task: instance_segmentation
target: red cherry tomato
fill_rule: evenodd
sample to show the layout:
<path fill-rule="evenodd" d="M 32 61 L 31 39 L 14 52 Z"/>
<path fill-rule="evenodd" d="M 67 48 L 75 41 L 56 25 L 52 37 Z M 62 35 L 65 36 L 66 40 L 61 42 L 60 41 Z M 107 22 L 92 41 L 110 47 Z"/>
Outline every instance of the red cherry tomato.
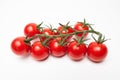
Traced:
<path fill-rule="evenodd" d="M 58 33 L 59 35 L 61 31 L 62 34 L 72 33 L 75 31 L 70 27 L 66 28 L 63 26 L 59 26 L 58 29 Z M 73 36 L 69 36 L 67 39 L 67 41 L 71 41 L 70 40 L 72 37 Z"/>
<path fill-rule="evenodd" d="M 70 44 L 68 46 L 68 56 L 73 60 L 77 61 L 83 59 L 85 56 L 87 49 L 86 45 L 82 43 L 80 44 L 79 44 L 75 41 L 74 41 L 70 42 Z"/>
<path fill-rule="evenodd" d="M 26 25 L 24 29 L 24 34 L 29 37 L 31 37 L 35 35 L 36 34 L 40 34 L 41 33 L 37 28 L 37 24 L 33 23 L 30 23 Z"/>
<path fill-rule="evenodd" d="M 81 22 L 77 22 L 74 26 L 74 29 L 78 31 L 90 30 L 89 29 L 89 27 L 85 25 Z M 81 37 L 83 34 L 84 33 L 81 33 L 77 35 L 77 36 Z M 85 35 L 85 38 L 88 34 L 87 32 Z"/>
<path fill-rule="evenodd" d="M 32 57 L 37 60 L 46 60 L 44 59 L 48 58 L 49 54 L 49 49 L 42 45 L 43 44 L 39 41 L 35 41 L 37 42 L 33 43 L 30 51 Z"/>
<path fill-rule="evenodd" d="M 47 36 L 52 35 L 54 35 L 54 32 L 49 28 L 45 28 L 42 33 L 42 34 L 46 34 Z M 47 38 L 43 37 L 42 36 L 41 41 L 43 41 Z M 51 38 L 49 41 L 51 41 L 53 39 Z"/>
<path fill-rule="evenodd" d="M 62 32 L 62 34 L 73 33 L 74 31 L 71 27 L 66 28 L 64 26 L 60 26 L 58 27 L 58 31 L 61 31 Z M 65 29 L 64 29 L 65 28 Z"/>
<path fill-rule="evenodd" d="M 49 45 L 50 50 L 52 55 L 56 57 L 61 57 L 65 55 L 66 53 L 66 46 L 60 45 L 61 38 L 57 38 L 57 39 L 52 40 Z"/>
<path fill-rule="evenodd" d="M 29 45 L 24 42 L 25 37 L 18 37 L 14 39 L 11 44 L 11 48 L 12 50 L 15 54 L 23 56 L 23 55 L 27 55 L 29 51 L 30 47 Z"/>
<path fill-rule="evenodd" d="M 88 52 L 87 50 L 88 56 L 88 58 L 93 61 L 96 62 L 100 62 L 104 60 L 107 55 L 108 50 L 107 49 L 106 45 L 101 43 L 93 42 L 91 42 L 88 46 Z"/>
<path fill-rule="evenodd" d="M 43 30 L 43 34 L 50 35 L 54 35 L 54 33 L 51 29 L 47 28 L 46 28 Z"/>

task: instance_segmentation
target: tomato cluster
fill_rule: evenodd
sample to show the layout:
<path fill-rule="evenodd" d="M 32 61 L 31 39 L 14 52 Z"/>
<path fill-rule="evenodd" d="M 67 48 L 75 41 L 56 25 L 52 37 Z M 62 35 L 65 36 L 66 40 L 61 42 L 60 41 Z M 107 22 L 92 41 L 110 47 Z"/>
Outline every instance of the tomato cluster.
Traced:
<path fill-rule="evenodd" d="M 108 50 L 105 44 L 102 43 L 107 40 L 103 37 L 101 33 L 94 30 L 93 29 L 90 24 L 86 23 L 84 19 L 84 22 L 76 22 L 76 24 L 72 27 L 73 26 L 69 26 L 69 21 L 68 23 L 64 25 L 60 23 L 59 24 L 58 28 L 54 28 L 53 30 L 51 24 L 50 27 L 46 28 L 47 27 L 42 27 L 43 25 L 43 23 L 41 23 L 38 25 L 35 23 L 30 23 L 25 26 L 24 31 L 25 36 L 18 37 L 13 40 L 11 44 L 11 48 L 14 53 L 18 55 L 23 56 L 30 54 L 34 59 L 39 60 L 41 61 L 46 59 L 51 55 L 55 57 L 61 57 L 67 54 L 72 60 L 77 61 L 82 60 L 86 55 L 91 61 L 96 62 L 100 62 L 104 60 L 107 55 Z M 92 36 L 95 41 L 91 42 L 90 42 L 88 46 L 85 43 L 85 42 L 89 33 L 96 34 L 99 36 L 97 41 L 93 36 Z"/>

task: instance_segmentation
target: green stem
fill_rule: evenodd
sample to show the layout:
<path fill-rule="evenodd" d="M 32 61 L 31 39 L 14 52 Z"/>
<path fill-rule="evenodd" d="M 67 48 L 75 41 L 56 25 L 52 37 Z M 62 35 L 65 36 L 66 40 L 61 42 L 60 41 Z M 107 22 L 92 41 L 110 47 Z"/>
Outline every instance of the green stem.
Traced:
<path fill-rule="evenodd" d="M 66 39 L 68 38 L 69 34 L 66 34 L 66 35 L 62 41 L 61 41 L 60 45 L 63 45 L 64 44 Z"/>
<path fill-rule="evenodd" d="M 82 43 L 83 43 L 83 39 L 86 33 L 86 31 L 84 31 L 81 38 L 79 39 L 78 40 L 78 45 Z"/>
<path fill-rule="evenodd" d="M 50 38 L 63 37 L 68 36 L 68 37 L 73 35 L 83 33 L 84 32 L 89 33 L 93 33 L 99 35 L 101 35 L 101 33 L 93 30 L 86 30 L 82 31 L 76 31 L 72 33 L 62 34 L 62 36 L 58 34 L 59 35 L 48 35 L 40 34 L 36 34 L 35 36 L 25 39 L 24 41 L 28 43 L 29 42 L 38 37 L 43 37 L 47 36 L 45 37 Z"/>
<path fill-rule="evenodd" d="M 50 37 L 46 37 L 45 41 L 42 42 L 42 45 L 45 46 L 47 42 L 52 38 Z"/>
<path fill-rule="evenodd" d="M 39 30 L 43 27 L 40 26 L 44 23 L 42 21 L 37 27 L 38 31 Z"/>

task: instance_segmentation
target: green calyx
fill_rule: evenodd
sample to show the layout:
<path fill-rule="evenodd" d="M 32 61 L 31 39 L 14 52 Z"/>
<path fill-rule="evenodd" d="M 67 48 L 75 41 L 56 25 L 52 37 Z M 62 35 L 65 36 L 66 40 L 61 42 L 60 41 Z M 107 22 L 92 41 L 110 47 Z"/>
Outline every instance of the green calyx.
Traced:
<path fill-rule="evenodd" d="M 40 30 L 42 32 L 43 31 L 43 27 L 41 27 L 43 23 L 42 21 L 41 23 L 37 25 L 37 30 Z"/>
<path fill-rule="evenodd" d="M 87 26 L 92 30 L 94 30 L 91 25 L 93 25 L 95 24 L 91 24 L 87 23 L 85 17 L 83 22 L 80 23 L 83 23 L 83 27 Z"/>
<path fill-rule="evenodd" d="M 60 23 L 58 24 L 63 27 L 63 29 L 73 28 L 70 26 L 69 27 L 70 21 L 69 21 L 64 25 Z"/>
<path fill-rule="evenodd" d="M 104 42 L 108 40 L 109 39 L 105 39 L 105 35 L 104 37 L 101 33 L 97 36 L 99 36 L 97 40 L 93 35 L 92 33 L 92 38 L 98 43 L 102 44 Z"/>
<path fill-rule="evenodd" d="M 82 37 L 78 37 L 78 35 L 76 39 L 74 38 L 75 41 L 78 42 L 78 46 L 80 44 L 85 44 L 85 40 L 86 41 L 90 39 L 84 39 L 84 37 L 87 32 L 85 30 L 82 35 Z"/>

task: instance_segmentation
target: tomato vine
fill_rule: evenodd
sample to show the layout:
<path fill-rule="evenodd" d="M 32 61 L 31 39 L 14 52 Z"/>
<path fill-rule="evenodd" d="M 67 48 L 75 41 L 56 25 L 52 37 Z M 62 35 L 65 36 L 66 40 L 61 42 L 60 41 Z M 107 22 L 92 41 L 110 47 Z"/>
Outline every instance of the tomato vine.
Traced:
<path fill-rule="evenodd" d="M 104 60 L 106 56 L 108 51 L 106 45 L 102 43 L 105 42 L 107 40 L 101 33 L 93 29 L 94 28 L 90 25 L 92 24 L 87 23 L 85 19 L 84 20 L 83 22 L 76 22 L 76 23 L 73 27 L 69 25 L 71 23 L 69 22 L 64 25 L 60 23 L 58 24 L 61 25 L 57 28 L 53 28 L 50 24 L 48 28 L 43 28 L 43 22 L 42 22 L 38 25 L 35 23 L 30 23 L 25 26 L 24 31 L 25 36 L 15 38 L 12 42 L 11 44 L 11 48 L 14 53 L 19 55 L 23 55 L 23 53 L 25 54 L 30 53 L 31 56 L 37 60 L 45 60 L 50 54 L 56 57 L 61 57 L 65 55 L 66 54 L 73 60 L 77 61 L 83 59 L 86 54 L 91 61 L 96 62 L 100 62 Z M 87 37 L 91 32 L 92 36 L 92 37 L 95 41 L 90 43 L 88 46 L 84 43 L 84 42 L 88 40 Z M 98 35 L 98 39 L 97 39 L 92 35 L 94 34 Z M 96 43 L 96 44 L 91 47 L 91 45 L 92 43 Z M 38 40 L 34 42 L 35 39 L 39 39 Z M 19 41 L 19 46 L 18 44 Z"/>

